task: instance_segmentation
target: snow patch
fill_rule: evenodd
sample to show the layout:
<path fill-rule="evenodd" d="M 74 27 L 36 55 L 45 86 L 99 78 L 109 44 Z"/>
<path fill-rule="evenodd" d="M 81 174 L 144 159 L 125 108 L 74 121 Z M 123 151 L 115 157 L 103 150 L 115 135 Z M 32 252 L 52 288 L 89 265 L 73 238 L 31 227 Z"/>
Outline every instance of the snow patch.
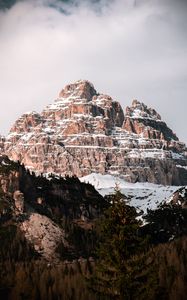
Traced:
<path fill-rule="evenodd" d="M 117 176 L 108 175 L 104 175 L 96 173 L 91 174 L 80 178 L 80 181 L 92 184 L 101 195 L 104 196 L 114 192 L 114 189 L 117 183 L 122 193 L 130 199 L 129 204 L 146 213 L 148 209 L 155 209 L 164 201 L 168 200 L 174 192 L 181 188 L 178 186 L 167 186 L 159 185 L 151 183 L 140 183 L 142 182 L 134 183 L 130 183 L 121 178 Z"/>

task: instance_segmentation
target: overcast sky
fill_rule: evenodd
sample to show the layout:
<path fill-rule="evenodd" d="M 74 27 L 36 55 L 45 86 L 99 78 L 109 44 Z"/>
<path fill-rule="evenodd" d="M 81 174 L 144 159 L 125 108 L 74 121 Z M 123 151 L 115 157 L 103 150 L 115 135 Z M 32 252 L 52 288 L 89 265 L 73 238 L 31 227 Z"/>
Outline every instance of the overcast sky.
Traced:
<path fill-rule="evenodd" d="M 131 104 L 132 99 L 137 99 L 156 109 L 181 140 L 187 142 L 187 44 L 187 0 L 125 0 L 103 1 L 93 4 L 94 1 L 76 1 L 76 4 L 63 4 L 69 1 L 41 0 L 17 1 L 10 9 L 0 11 L 0 134 L 6 134 L 14 122 L 16 118 L 26 111 L 34 110 L 39 111 L 54 100 L 63 86 L 79 79 L 87 79 L 93 83 L 98 92 L 107 93 L 120 102 L 123 108 Z"/>

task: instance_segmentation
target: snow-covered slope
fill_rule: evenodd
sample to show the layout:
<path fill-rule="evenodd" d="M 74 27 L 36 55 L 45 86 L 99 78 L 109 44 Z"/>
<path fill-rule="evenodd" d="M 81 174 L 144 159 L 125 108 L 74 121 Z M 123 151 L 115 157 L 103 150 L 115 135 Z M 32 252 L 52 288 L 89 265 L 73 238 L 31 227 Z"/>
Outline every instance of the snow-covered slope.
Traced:
<path fill-rule="evenodd" d="M 105 196 L 106 195 L 114 192 L 116 185 L 120 188 L 121 192 L 126 195 L 129 199 L 129 203 L 145 213 L 146 213 L 147 209 L 155 209 L 160 203 L 169 199 L 173 194 L 173 193 L 179 189 L 179 186 L 168 186 L 160 185 L 149 183 L 131 183 L 127 182 L 119 177 L 110 175 L 105 175 L 94 173 L 90 174 L 90 175 L 80 178 L 81 181 L 92 184 L 98 191 L 101 195 Z"/>

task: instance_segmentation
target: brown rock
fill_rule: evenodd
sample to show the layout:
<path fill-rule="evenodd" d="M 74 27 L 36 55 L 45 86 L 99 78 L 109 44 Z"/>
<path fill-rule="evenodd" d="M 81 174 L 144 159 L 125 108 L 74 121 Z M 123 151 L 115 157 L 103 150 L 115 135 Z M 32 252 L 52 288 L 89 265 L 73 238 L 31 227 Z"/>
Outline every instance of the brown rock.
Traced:
<path fill-rule="evenodd" d="M 148 108 L 145 104 L 141 103 L 136 100 L 133 100 L 132 105 L 131 107 L 127 107 L 125 119 L 123 124 L 123 128 L 128 131 L 134 133 L 141 135 L 146 138 L 151 139 L 157 139 L 162 140 L 171 141 L 173 140 L 178 141 L 178 138 L 166 124 L 165 122 L 161 121 L 161 117 L 160 116 L 154 109 L 150 108 Z"/>
<path fill-rule="evenodd" d="M 80 177 L 93 172 L 105 174 L 117 174 L 132 182 L 143 181 L 166 184 L 187 184 L 187 165 L 186 146 L 178 140 L 177 136 L 172 131 L 161 119 L 160 115 L 153 109 L 149 108 L 144 104 L 134 100 L 131 107 L 127 107 L 125 116 L 119 103 L 115 101 L 109 96 L 97 93 L 92 84 L 87 81 L 79 81 L 65 87 L 53 104 L 47 106 L 45 110 L 40 114 L 32 113 L 25 114 L 17 120 L 6 139 L 2 143 L 3 151 L 15 160 L 19 160 L 23 163 L 31 170 L 40 173 L 48 173 L 53 172 L 62 175 L 76 175 Z"/>

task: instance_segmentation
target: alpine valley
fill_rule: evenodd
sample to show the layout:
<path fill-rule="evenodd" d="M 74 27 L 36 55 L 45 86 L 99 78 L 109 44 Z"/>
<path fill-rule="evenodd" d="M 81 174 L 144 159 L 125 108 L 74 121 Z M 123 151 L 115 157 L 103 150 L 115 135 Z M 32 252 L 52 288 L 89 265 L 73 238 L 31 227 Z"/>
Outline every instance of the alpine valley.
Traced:
<path fill-rule="evenodd" d="M 88 80 L 80 80 L 66 86 L 59 94 L 58 98 L 40 113 L 28 112 L 22 115 L 14 124 L 6 137 L 1 136 L 0 145 L 0 299 L 57 300 L 140 299 L 136 297 L 122 298 L 117 289 L 109 294 L 99 294 L 87 284 L 97 268 L 98 255 L 97 249 L 103 238 L 100 224 L 115 203 L 113 196 L 120 194 L 127 208 L 136 210 L 135 224 L 139 224 L 138 237 L 149 239 L 148 257 L 154 262 L 156 273 L 152 291 L 147 299 L 159 299 L 178 300 L 186 299 L 187 289 L 187 271 L 186 267 L 187 251 L 187 148 L 161 118 L 155 110 L 136 100 L 132 100 L 132 105 L 123 110 L 120 104 L 107 95 L 98 93 Z M 120 220 L 120 212 L 116 218 Z M 148 264 L 146 259 L 145 272 Z"/>

